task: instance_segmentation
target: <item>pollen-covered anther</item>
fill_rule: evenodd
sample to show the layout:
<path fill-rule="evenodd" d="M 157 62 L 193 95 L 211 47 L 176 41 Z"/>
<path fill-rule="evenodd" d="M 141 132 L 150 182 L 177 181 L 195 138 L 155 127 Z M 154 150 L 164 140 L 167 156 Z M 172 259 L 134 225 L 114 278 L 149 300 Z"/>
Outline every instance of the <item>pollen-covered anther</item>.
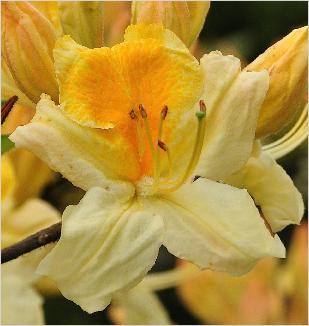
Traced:
<path fill-rule="evenodd" d="M 161 111 L 161 116 L 162 120 L 165 120 L 166 117 L 168 112 L 168 108 L 166 104 Z"/>
<path fill-rule="evenodd" d="M 130 116 L 132 120 L 134 120 L 138 117 L 137 116 L 134 110 L 132 109 L 129 113 Z"/>
<path fill-rule="evenodd" d="M 199 101 L 200 111 L 206 113 L 206 105 L 204 101 L 205 100 L 200 99 L 202 100 Z"/>
<path fill-rule="evenodd" d="M 158 141 L 158 145 L 162 150 L 166 152 L 168 150 L 167 146 L 163 141 L 159 140 Z"/>
<path fill-rule="evenodd" d="M 139 110 L 141 115 L 143 119 L 146 119 L 147 117 L 147 113 L 143 105 L 141 103 L 139 106 Z"/>

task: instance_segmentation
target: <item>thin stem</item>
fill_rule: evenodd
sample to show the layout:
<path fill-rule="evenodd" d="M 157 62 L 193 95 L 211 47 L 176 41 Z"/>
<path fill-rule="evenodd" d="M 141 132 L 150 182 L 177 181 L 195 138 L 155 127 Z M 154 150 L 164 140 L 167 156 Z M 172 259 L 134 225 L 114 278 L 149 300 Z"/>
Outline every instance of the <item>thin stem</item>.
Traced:
<path fill-rule="evenodd" d="M 59 240 L 61 233 L 61 221 L 32 235 L 8 247 L 1 250 L 1 263 L 6 263 L 34 250 L 48 244 Z"/>
<path fill-rule="evenodd" d="M 2 125 L 5 121 L 7 117 L 12 109 L 14 105 L 18 99 L 18 97 L 16 96 L 12 96 L 9 100 L 5 102 L 1 108 L 1 123 Z"/>
<path fill-rule="evenodd" d="M 197 267 L 193 265 L 187 265 L 189 266 L 181 267 L 177 268 L 171 271 L 154 273 L 149 275 L 142 281 L 141 285 L 146 287 L 154 291 L 160 290 L 177 286 L 185 281 L 193 278 L 198 275 L 201 271 Z"/>

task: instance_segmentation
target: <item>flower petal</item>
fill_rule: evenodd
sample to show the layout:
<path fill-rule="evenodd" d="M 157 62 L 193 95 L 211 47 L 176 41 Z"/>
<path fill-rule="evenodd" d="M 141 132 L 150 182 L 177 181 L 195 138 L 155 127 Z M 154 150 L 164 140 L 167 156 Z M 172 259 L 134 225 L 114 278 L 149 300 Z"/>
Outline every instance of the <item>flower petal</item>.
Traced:
<path fill-rule="evenodd" d="M 116 297 L 115 305 L 113 301 L 111 314 L 113 320 L 115 324 L 136 325 L 168 325 L 172 324 L 168 316 L 168 314 L 163 305 L 155 294 L 143 287 L 138 286 L 133 289 Z"/>
<path fill-rule="evenodd" d="M 44 325 L 43 304 L 42 297 L 35 291 L 26 279 L 17 274 L 15 270 L 2 269 L 1 278 L 1 325 Z"/>
<path fill-rule="evenodd" d="M 16 84 L 8 67 L 4 59 L 2 59 L 1 62 L 1 93 L 2 99 L 6 99 L 7 100 L 11 97 L 15 95 L 19 96 L 18 97 L 18 104 L 31 108 L 35 108 L 35 104 L 20 90 Z"/>
<path fill-rule="evenodd" d="M 277 235 L 273 238 L 267 229 L 252 199 L 246 191 L 205 179 L 200 178 L 193 183 L 185 185 L 175 192 L 157 199 L 148 200 L 151 209 L 163 217 L 165 224 L 165 235 L 163 243 L 171 253 L 180 258 L 191 261 L 202 268 L 207 268 L 218 271 L 223 271 L 237 275 L 247 272 L 261 258 L 269 255 L 283 258 L 286 250 Z"/>
<path fill-rule="evenodd" d="M 254 138 L 259 111 L 265 97 L 268 87 L 268 73 L 265 71 L 257 73 L 255 72 L 240 72 L 240 64 L 239 60 L 231 56 L 224 56 L 219 52 L 213 52 L 204 56 L 201 60 L 205 75 L 205 86 L 204 99 L 206 103 L 207 110 L 206 117 L 206 132 L 204 145 L 200 160 L 195 174 L 216 180 L 219 180 L 228 175 L 240 169 L 248 159 L 250 155 Z"/>
<path fill-rule="evenodd" d="M 42 200 L 37 198 L 33 198 L 28 200 L 21 206 L 16 209 L 10 214 L 2 216 L 2 246 L 5 247 L 11 245 L 36 232 L 40 231 L 40 230 L 60 221 L 60 213 L 48 203 Z"/>
<path fill-rule="evenodd" d="M 59 172 L 76 186 L 86 190 L 95 186 L 115 188 L 118 187 L 119 191 L 131 186 L 128 182 L 122 182 L 110 181 L 127 178 L 134 178 L 139 171 L 136 162 L 121 139 L 111 132 L 104 138 L 99 130 L 94 130 L 80 126 L 69 119 L 64 115 L 62 110 L 58 107 L 45 95 L 38 104 L 37 108 L 37 112 L 31 123 L 17 129 L 10 137 L 15 143 L 17 147 L 23 147 L 31 151 L 46 163 L 54 170 Z M 121 162 L 121 164 L 115 164 L 115 162 Z"/>
<path fill-rule="evenodd" d="M 14 192 L 14 198 L 16 205 L 20 205 L 24 202 L 29 198 L 39 197 L 46 186 L 55 178 L 55 174 L 45 163 L 38 159 L 35 155 L 30 152 L 26 150 L 20 149 L 14 149 L 7 153 L 8 157 L 10 158 L 14 168 L 18 184 Z M 34 175 L 33 171 L 37 172 Z"/>
<path fill-rule="evenodd" d="M 264 152 L 262 152 L 256 157 L 252 156 L 248 161 L 244 168 L 235 174 L 225 179 L 225 182 L 241 188 L 246 188 L 255 201 L 256 205 L 260 206 L 265 218 L 270 225 L 273 232 L 277 232 L 281 230 L 289 224 L 299 224 L 304 212 L 304 205 L 301 194 L 294 185 L 291 179 L 280 165 L 279 166 L 271 156 Z"/>
<path fill-rule="evenodd" d="M 120 197 L 114 193 L 109 192 L 100 188 L 91 188 L 77 206 L 71 206 L 66 209 L 63 215 L 62 234 L 60 239 L 54 249 L 40 264 L 38 270 L 40 274 L 47 275 L 56 281 L 58 287 L 64 296 L 78 304 L 85 310 L 90 313 L 104 309 L 110 303 L 112 296 L 122 290 L 128 290 L 137 284 L 149 270 L 155 262 L 162 241 L 161 237 L 163 225 L 161 218 L 144 211 L 140 211 L 138 206 L 134 202 L 133 193 L 128 193 L 126 197 Z"/>
<path fill-rule="evenodd" d="M 149 144 L 146 139 L 144 123 L 136 118 L 132 120 L 130 113 L 134 108 L 137 117 L 139 104 L 143 104 L 147 113 L 151 138 L 153 143 L 157 145 L 158 137 L 158 128 L 162 110 L 164 106 L 168 106 L 169 112 L 164 124 L 162 140 L 168 144 L 172 137 L 172 133 L 185 113 L 193 107 L 200 97 L 203 89 L 203 77 L 201 68 L 196 60 L 180 40 L 170 31 L 165 30 L 162 26 L 150 25 L 128 27 L 124 42 L 111 48 L 87 49 L 78 45 L 66 36 L 58 41 L 54 52 L 56 72 L 60 86 L 60 100 L 67 115 L 74 121 L 83 126 L 105 130 L 113 129 L 119 134 L 135 156 L 141 167 L 141 176 L 150 175 L 154 161 Z"/>

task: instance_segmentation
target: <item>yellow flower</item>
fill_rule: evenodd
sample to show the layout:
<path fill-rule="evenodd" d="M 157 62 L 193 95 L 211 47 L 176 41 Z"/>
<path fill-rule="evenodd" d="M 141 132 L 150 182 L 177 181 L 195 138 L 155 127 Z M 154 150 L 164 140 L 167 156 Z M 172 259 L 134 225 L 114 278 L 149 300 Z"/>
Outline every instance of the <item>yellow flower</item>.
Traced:
<path fill-rule="evenodd" d="M 77 44 L 68 36 L 58 40 L 54 51 L 55 67 L 60 93 L 60 106 L 56 105 L 44 94 L 37 106 L 37 112 L 30 124 L 18 128 L 10 137 L 17 146 L 29 149 L 73 183 L 88 192 L 77 206 L 68 206 L 62 217 L 62 235 L 54 249 L 40 263 L 38 272 L 53 278 L 64 296 L 78 304 L 89 313 L 102 310 L 109 304 L 113 296 L 130 289 L 140 282 L 155 262 L 159 248 L 163 244 L 172 254 L 193 262 L 202 268 L 228 272 L 237 275 L 247 272 L 261 258 L 269 255 L 284 257 L 285 249 L 277 234 L 273 237 L 267 229 L 248 191 L 217 182 L 242 168 L 251 154 L 258 114 L 268 88 L 268 72 L 241 72 L 239 60 L 232 56 L 224 56 L 216 51 L 202 57 L 200 65 L 174 33 L 157 25 L 133 25 L 126 30 L 124 42 L 111 48 L 89 49 Z M 193 182 L 195 175 L 203 176 Z"/>
<path fill-rule="evenodd" d="M 40 161 L 30 153 L 23 150 L 15 150 L 7 154 L 3 155 L 1 159 L 2 167 L 1 166 L 2 194 L 1 202 L 2 208 L 1 227 L 1 240 L 2 248 L 9 246 L 38 231 L 59 221 L 59 213 L 47 203 L 37 198 L 31 198 L 31 196 L 36 196 L 51 176 L 51 171 Z M 47 285 L 50 290 L 51 281 L 34 275 L 35 270 L 40 260 L 47 254 L 51 247 L 50 245 L 42 250 L 32 252 L 24 257 L 19 258 L 2 266 L 1 271 L 2 285 L 2 289 L 1 293 L 2 297 L 2 324 L 42 324 L 43 320 L 42 299 L 35 289 L 37 282 L 44 282 L 43 289 Z M 49 293 L 55 293 L 55 285 Z M 35 177 L 33 181 L 33 172 L 35 168 Z"/>
<path fill-rule="evenodd" d="M 250 64 L 245 69 L 249 71 L 259 71 L 267 69 L 270 75 L 270 86 L 265 100 L 262 106 L 255 135 L 259 138 L 277 132 L 289 123 L 301 109 L 305 107 L 308 84 L 308 27 L 306 26 L 293 31 L 268 49 Z"/>
<path fill-rule="evenodd" d="M 295 229 L 286 263 L 280 264 L 275 258 L 268 258 L 258 263 L 254 270 L 244 276 L 237 278 L 220 273 L 205 271 L 182 283 L 177 290 L 182 300 L 191 313 L 204 323 L 217 324 L 285 324 L 308 324 L 308 298 L 307 294 L 308 282 L 308 238 L 307 225 L 303 224 Z M 187 268 L 189 264 L 182 262 L 178 269 Z"/>
<path fill-rule="evenodd" d="M 164 27 L 174 32 L 184 43 L 188 48 L 196 40 L 204 24 L 210 5 L 210 1 L 133 1 L 132 6 L 132 14 L 131 23 L 134 24 L 146 23 L 151 24 L 149 23 L 163 24 Z"/>

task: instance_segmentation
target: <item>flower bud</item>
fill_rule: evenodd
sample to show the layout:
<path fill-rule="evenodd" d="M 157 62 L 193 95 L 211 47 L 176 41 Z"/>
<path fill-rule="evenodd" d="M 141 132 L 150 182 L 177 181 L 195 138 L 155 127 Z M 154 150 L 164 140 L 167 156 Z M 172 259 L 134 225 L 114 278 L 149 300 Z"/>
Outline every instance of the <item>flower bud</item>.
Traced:
<path fill-rule="evenodd" d="M 57 33 L 58 38 L 59 37 L 63 34 L 59 15 L 59 2 L 55 1 L 31 1 L 31 5 L 32 5 L 38 9 L 52 24 L 55 28 Z"/>
<path fill-rule="evenodd" d="M 99 1 L 67 1 L 63 2 L 59 2 L 59 11 L 62 27 L 64 34 L 70 35 L 76 42 L 89 48 L 102 47 L 103 45 L 103 2 Z"/>
<path fill-rule="evenodd" d="M 104 45 L 110 47 L 114 46 L 114 45 L 122 42 L 125 30 L 130 23 L 131 13 L 131 3 L 127 1 L 103 1 L 104 10 Z"/>
<path fill-rule="evenodd" d="M 194 1 L 133 1 L 132 6 L 132 17 L 131 24 L 146 23 L 152 23 L 163 24 L 165 28 L 167 28 L 174 32 L 188 47 L 196 40 L 202 28 L 210 6 L 210 1 L 200 1 L 202 2 Z"/>
<path fill-rule="evenodd" d="M 2 48 L 4 59 L 16 84 L 25 95 L 33 102 L 37 102 L 42 93 L 47 93 L 56 101 L 58 101 L 58 88 L 54 72 L 52 53 L 56 38 L 56 33 L 52 24 L 33 6 L 27 2 L 2 2 L 3 18 Z"/>
<path fill-rule="evenodd" d="M 308 30 L 307 26 L 295 30 L 268 49 L 255 60 L 247 66 L 246 70 L 253 71 L 259 71 L 267 69 L 270 76 L 270 83 L 268 92 L 265 100 L 261 108 L 256 134 L 257 139 L 279 131 L 291 121 L 296 113 L 305 106 L 308 81 L 308 53 L 307 44 Z"/>

